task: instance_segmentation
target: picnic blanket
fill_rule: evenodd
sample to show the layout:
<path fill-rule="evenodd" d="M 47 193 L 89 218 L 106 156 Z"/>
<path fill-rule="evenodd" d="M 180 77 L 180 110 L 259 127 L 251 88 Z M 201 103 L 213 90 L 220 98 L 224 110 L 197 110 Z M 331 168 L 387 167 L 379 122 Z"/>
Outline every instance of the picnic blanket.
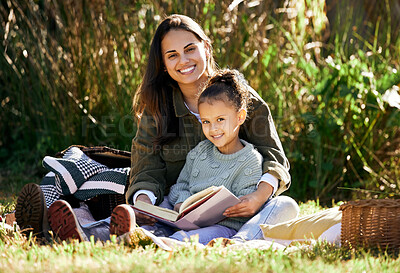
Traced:
<path fill-rule="evenodd" d="M 331 209 L 326 209 L 313 214 L 307 215 L 284 222 L 273 225 L 260 224 L 260 228 L 263 233 L 264 240 L 236 241 L 233 244 L 226 247 L 231 250 L 236 249 L 240 250 L 247 249 L 269 249 L 291 251 L 295 251 L 302 248 L 308 248 L 313 246 L 319 241 L 325 241 L 334 245 L 340 246 L 341 227 L 342 211 L 339 210 L 339 206 Z M 206 246 L 193 242 L 189 243 L 177 241 L 173 239 L 164 237 L 158 237 L 144 229 L 138 228 L 144 236 L 145 236 L 160 248 L 170 251 L 179 247 L 191 245 L 195 244 L 197 247 L 204 248 Z"/>
<path fill-rule="evenodd" d="M 43 159 L 43 166 L 50 171 L 43 179 L 40 185 L 46 200 L 46 206 L 49 207 L 54 201 L 59 200 L 61 195 L 72 195 L 78 199 L 83 201 L 88 200 L 98 195 L 105 194 L 124 194 L 126 184 L 128 180 L 130 168 L 110 168 L 90 158 L 86 155 L 77 147 L 70 147 L 65 153 L 62 158 L 58 158 L 47 156 Z"/>

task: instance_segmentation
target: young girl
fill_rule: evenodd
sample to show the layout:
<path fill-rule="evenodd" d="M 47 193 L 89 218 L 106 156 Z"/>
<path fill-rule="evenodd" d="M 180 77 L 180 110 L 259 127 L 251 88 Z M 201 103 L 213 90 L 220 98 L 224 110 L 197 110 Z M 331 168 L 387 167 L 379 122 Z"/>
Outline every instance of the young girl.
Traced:
<path fill-rule="evenodd" d="M 211 186 L 224 186 L 237 196 L 241 197 L 256 191 L 258 182 L 262 174 L 262 155 L 256 151 L 253 145 L 239 138 L 239 129 L 246 119 L 248 100 L 248 89 L 243 85 L 240 74 L 234 70 L 223 70 L 216 73 L 209 81 L 205 89 L 201 94 L 198 100 L 198 108 L 203 132 L 207 139 L 201 142 L 188 153 L 185 164 L 178 178 L 177 183 L 172 186 L 168 198 L 170 204 L 178 211 L 183 201 L 192 195 Z M 249 218 L 246 217 L 237 217 L 233 218 L 227 218 L 215 225 L 194 230 L 177 232 L 169 237 L 182 241 L 194 235 L 198 235 L 200 243 L 206 244 L 213 239 L 220 237 L 231 238 Z"/>

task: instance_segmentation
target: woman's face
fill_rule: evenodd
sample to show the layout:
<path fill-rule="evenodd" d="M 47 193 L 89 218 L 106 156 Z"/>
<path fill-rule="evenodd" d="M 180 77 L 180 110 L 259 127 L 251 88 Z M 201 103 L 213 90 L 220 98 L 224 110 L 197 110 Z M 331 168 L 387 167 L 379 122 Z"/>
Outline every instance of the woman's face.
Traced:
<path fill-rule="evenodd" d="M 169 75 L 178 83 L 181 88 L 187 85 L 198 85 L 207 80 L 207 74 L 206 70 L 207 66 L 207 49 L 203 41 L 199 41 L 193 33 L 183 30 L 171 30 L 166 34 L 161 43 L 161 48 L 165 67 Z"/>

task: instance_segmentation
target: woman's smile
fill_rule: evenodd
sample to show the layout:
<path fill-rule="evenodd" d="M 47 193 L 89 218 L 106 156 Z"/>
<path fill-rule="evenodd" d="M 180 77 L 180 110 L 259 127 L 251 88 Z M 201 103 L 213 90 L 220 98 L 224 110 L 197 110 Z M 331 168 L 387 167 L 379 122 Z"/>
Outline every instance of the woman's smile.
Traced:
<path fill-rule="evenodd" d="M 196 65 L 193 65 L 189 67 L 184 69 L 178 70 L 181 74 L 186 74 L 184 75 L 192 73 L 195 69 L 196 67 Z"/>
<path fill-rule="evenodd" d="M 191 86 L 198 87 L 199 85 L 207 80 L 207 74 L 206 70 L 207 64 L 206 48 L 203 41 L 201 41 L 191 32 L 183 30 L 171 30 L 166 34 L 161 43 L 164 64 L 167 71 L 171 78 L 177 82 L 181 88 Z"/>

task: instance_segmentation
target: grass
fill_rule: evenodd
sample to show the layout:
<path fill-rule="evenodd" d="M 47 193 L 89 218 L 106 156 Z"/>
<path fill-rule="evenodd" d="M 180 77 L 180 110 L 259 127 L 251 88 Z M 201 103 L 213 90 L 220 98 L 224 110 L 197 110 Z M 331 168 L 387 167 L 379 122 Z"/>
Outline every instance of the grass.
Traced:
<path fill-rule="evenodd" d="M 150 248 L 137 250 L 114 244 L 106 244 L 74 243 L 68 244 L 59 244 L 51 246 L 37 247 L 31 247 L 27 250 L 23 250 L 24 245 L 10 245 L 5 250 L 5 245 L 0 245 L 1 251 L 8 250 L 1 256 L 0 271 L 9 272 L 286 272 L 369 272 L 373 271 L 384 272 L 399 272 L 399 260 L 381 256 L 376 257 L 366 253 L 359 253 L 352 259 L 345 261 L 339 258 L 338 250 L 333 250 L 326 246 L 320 246 L 321 251 L 317 257 L 301 251 L 288 254 L 282 251 L 265 250 L 235 251 L 228 251 L 222 248 L 216 248 L 201 250 L 189 247 L 171 253 Z"/>
<path fill-rule="evenodd" d="M 324 243 L 319 243 L 312 247 L 300 247 L 296 250 L 250 249 L 231 249 L 218 246 L 211 248 L 200 249 L 194 245 L 181 248 L 171 252 L 157 249 L 153 246 L 140 247 L 138 248 L 109 241 L 104 243 L 91 241 L 79 243 L 78 241 L 64 242 L 55 241 L 49 244 L 42 244 L 34 238 L 26 238 L 18 233 L 6 234 L 5 229 L 0 228 L 0 272 L 372 272 L 400 272 L 400 258 L 394 255 L 390 255 L 382 251 L 352 251 L 343 249 Z M 322 209 L 314 200 L 300 204 L 302 215 L 313 213 Z M 12 204 L 1 200 L 0 211 L 6 211 Z"/>

